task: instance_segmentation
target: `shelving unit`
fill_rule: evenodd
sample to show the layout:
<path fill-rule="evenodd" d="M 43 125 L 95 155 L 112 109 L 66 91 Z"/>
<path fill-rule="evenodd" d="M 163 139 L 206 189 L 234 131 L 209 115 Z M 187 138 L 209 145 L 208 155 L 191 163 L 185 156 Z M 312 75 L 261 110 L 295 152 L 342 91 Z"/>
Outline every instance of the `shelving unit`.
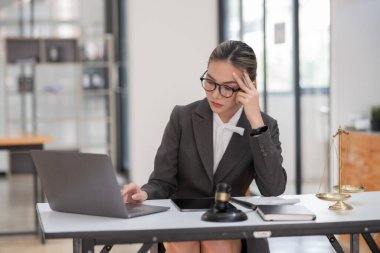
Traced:
<path fill-rule="evenodd" d="M 108 153 L 115 164 L 116 160 L 115 97 L 117 79 L 112 36 L 106 35 L 95 37 L 62 39 L 58 38 L 6 38 L 6 58 L 4 75 L 5 91 L 5 110 L 6 132 L 10 134 L 16 132 L 38 132 L 54 137 L 54 142 L 46 146 L 47 149 L 62 150 L 74 150 L 82 152 L 99 153 Z"/>

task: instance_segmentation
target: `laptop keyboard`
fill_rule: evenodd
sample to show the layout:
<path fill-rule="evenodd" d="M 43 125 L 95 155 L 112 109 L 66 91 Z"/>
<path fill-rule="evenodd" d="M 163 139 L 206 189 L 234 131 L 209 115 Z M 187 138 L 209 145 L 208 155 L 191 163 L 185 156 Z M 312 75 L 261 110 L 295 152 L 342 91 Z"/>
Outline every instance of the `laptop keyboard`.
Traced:
<path fill-rule="evenodd" d="M 153 213 L 152 210 L 152 206 L 146 205 L 139 203 L 127 203 L 125 204 L 127 211 L 127 213 L 134 216 L 134 215 L 138 214 Z"/>
<path fill-rule="evenodd" d="M 128 211 L 129 210 L 144 210 L 143 205 L 138 203 L 125 203 L 125 205 Z"/>

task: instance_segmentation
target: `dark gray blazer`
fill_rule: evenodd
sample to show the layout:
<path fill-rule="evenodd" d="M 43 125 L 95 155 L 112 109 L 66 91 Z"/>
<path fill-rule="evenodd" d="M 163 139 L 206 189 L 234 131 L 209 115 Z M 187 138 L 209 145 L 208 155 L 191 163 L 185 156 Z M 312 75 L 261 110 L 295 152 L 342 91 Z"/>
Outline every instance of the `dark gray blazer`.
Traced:
<path fill-rule="evenodd" d="M 163 136 L 161 144 L 158 149 L 154 165 L 154 169 L 147 183 L 141 188 L 148 193 L 148 199 L 183 197 L 214 197 L 215 186 L 221 182 L 229 183 L 232 188 L 231 196 L 243 196 L 254 178 L 261 194 L 265 196 L 275 196 L 284 193 L 286 182 L 286 173 L 282 166 L 281 144 L 279 140 L 279 130 L 276 121 L 262 112 L 263 121 L 269 127 L 266 132 L 258 136 L 250 137 L 251 127 L 243 111 L 237 125 L 244 128 L 244 136 L 234 133 L 214 175 L 213 171 L 213 114 L 206 99 L 204 99 L 185 106 L 176 106 L 173 110 Z"/>
<path fill-rule="evenodd" d="M 265 133 L 254 137 L 250 136 L 251 126 L 243 111 L 237 125 L 245 129 L 243 136 L 234 133 L 214 175 L 213 172 L 213 114 L 206 99 L 183 106 L 176 106 L 173 110 L 166 128 L 155 159 L 154 169 L 147 183 L 141 188 L 148 193 L 148 199 L 183 197 L 191 198 L 198 197 L 213 197 L 216 184 L 222 182 L 229 183 L 232 187 L 232 196 L 243 196 L 254 178 L 262 195 L 267 196 L 274 196 L 282 194 L 285 189 L 287 177 L 282 165 L 281 144 L 279 140 L 279 131 L 276 120 L 267 115 L 262 113 L 263 120 L 268 129 Z M 266 239 L 249 239 L 242 241 L 242 252 L 269 252 L 269 247 Z"/>

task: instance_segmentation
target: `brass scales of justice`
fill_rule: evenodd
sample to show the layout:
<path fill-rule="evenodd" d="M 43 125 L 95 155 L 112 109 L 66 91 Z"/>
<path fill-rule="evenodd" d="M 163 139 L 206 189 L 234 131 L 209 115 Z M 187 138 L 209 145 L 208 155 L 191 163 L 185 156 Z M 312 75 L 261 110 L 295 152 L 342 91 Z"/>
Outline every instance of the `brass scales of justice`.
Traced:
<path fill-rule="evenodd" d="M 339 138 L 338 166 L 339 178 L 338 185 L 333 186 L 333 192 L 323 193 L 317 193 L 316 196 L 317 198 L 328 201 L 336 201 L 336 203 L 328 208 L 330 210 L 341 211 L 351 210 L 354 208 L 343 201 L 351 197 L 350 193 L 356 193 L 364 191 L 364 186 L 346 185 L 342 185 L 342 176 L 343 172 L 342 163 L 342 135 L 348 135 L 348 132 L 339 127 L 338 131 L 333 135 L 333 139 L 332 141 L 334 146 L 334 138 Z"/>

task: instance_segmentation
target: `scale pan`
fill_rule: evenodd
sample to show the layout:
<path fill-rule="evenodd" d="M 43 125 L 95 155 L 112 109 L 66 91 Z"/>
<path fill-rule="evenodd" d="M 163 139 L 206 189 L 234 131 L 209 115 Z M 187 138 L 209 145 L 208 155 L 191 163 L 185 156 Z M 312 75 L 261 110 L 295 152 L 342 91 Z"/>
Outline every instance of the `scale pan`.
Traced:
<path fill-rule="evenodd" d="M 365 190 L 364 187 L 364 186 L 347 185 L 342 185 L 341 188 L 341 192 L 346 193 L 354 193 L 363 192 Z M 336 185 L 332 188 L 334 188 L 334 190 L 339 191 L 339 187 L 340 186 Z"/>
<path fill-rule="evenodd" d="M 341 201 L 347 199 L 351 197 L 351 195 L 342 193 L 337 193 L 332 192 L 328 193 L 320 193 L 316 194 L 316 197 L 323 200 L 332 201 Z"/>

